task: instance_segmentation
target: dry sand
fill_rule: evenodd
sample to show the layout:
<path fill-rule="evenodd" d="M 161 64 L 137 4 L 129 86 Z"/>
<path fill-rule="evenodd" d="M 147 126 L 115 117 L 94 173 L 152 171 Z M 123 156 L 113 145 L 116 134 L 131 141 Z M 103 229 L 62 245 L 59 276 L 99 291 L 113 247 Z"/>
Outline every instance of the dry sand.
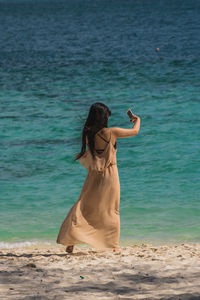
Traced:
<path fill-rule="evenodd" d="M 111 252 L 93 251 L 92 249 L 83 247 L 75 247 L 75 253 L 70 255 L 65 253 L 65 246 L 53 244 L 46 245 L 44 244 L 12 249 L 1 248 L 0 253 L 0 300 L 13 299 L 35 299 L 40 300 L 53 299 L 57 300 L 72 299 L 78 300 L 85 299 L 122 299 L 126 300 L 131 299 L 181 299 L 200 300 L 200 244 L 162 245 L 157 246 L 148 244 L 120 247 L 121 253 L 117 254 Z"/>

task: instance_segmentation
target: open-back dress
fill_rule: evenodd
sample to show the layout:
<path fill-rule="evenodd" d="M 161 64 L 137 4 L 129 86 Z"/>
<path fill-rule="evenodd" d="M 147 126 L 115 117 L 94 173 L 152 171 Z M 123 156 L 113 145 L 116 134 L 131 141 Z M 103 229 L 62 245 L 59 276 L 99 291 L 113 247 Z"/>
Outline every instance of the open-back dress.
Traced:
<path fill-rule="evenodd" d="M 117 144 L 113 145 L 112 140 L 112 132 L 110 128 L 106 128 L 110 133 L 110 137 L 109 142 L 100 134 L 101 130 L 95 133 L 107 142 L 106 147 L 102 150 L 95 150 L 96 161 L 93 160 L 89 147 L 79 161 L 88 171 L 87 176 L 84 183 L 79 197 L 76 203 L 72 207 L 61 225 L 56 242 L 66 246 L 78 244 L 87 244 L 97 249 L 111 249 L 118 248 L 119 237 L 120 233 L 120 217 L 119 213 L 120 193 L 120 185 L 116 158 Z"/>

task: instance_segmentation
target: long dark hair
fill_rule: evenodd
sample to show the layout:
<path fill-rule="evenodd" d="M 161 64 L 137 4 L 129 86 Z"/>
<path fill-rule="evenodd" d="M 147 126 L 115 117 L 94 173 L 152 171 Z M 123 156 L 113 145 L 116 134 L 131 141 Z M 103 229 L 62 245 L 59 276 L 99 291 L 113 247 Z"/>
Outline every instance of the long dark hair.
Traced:
<path fill-rule="evenodd" d="M 85 152 L 86 150 L 86 135 L 88 139 L 88 145 L 92 155 L 93 159 L 95 159 L 94 144 L 94 137 L 97 132 L 103 128 L 108 127 L 108 119 L 110 115 L 111 117 L 111 112 L 109 108 L 104 104 L 100 102 L 95 102 L 97 103 L 92 104 L 90 108 L 88 116 L 82 131 L 82 143 L 81 152 L 77 154 L 75 160 L 79 159 Z"/>

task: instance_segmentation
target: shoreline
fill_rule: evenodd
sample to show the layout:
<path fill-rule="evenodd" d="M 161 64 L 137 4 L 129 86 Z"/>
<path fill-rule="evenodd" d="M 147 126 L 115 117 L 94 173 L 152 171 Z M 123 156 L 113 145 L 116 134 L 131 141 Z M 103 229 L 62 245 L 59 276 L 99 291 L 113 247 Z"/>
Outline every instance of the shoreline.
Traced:
<path fill-rule="evenodd" d="M 95 251 L 93 248 L 76 246 L 73 254 L 66 254 L 64 245 L 43 243 L 44 244 L 27 245 L 22 247 L 8 248 L 0 248 L 0 264 L 1 268 L 0 279 L 0 298 L 5 300 L 14 299 L 31 299 L 60 299 L 81 299 L 140 299 L 144 300 L 161 299 L 167 300 L 172 299 L 191 299 L 195 300 L 200 299 L 200 243 L 164 244 L 160 245 L 140 243 L 129 246 L 120 247 L 121 253 L 114 253 L 111 251 Z"/>
<path fill-rule="evenodd" d="M 168 245 L 178 245 L 178 246 L 186 244 L 191 245 L 200 245 L 200 241 L 185 241 L 165 240 L 156 239 L 142 240 L 124 239 L 120 239 L 119 242 L 119 247 L 127 247 L 135 245 L 141 246 L 139 245 L 149 245 L 159 247 L 159 246 Z M 59 246 L 64 247 L 66 246 L 59 244 L 57 244 L 55 240 L 34 239 L 29 240 L 3 241 L 0 241 L 0 250 L 5 249 L 11 249 L 29 247 L 29 246 L 36 247 L 42 247 L 44 246 L 55 247 Z M 81 248 L 88 248 L 92 249 L 92 247 L 86 244 L 79 244 L 75 246 Z"/>

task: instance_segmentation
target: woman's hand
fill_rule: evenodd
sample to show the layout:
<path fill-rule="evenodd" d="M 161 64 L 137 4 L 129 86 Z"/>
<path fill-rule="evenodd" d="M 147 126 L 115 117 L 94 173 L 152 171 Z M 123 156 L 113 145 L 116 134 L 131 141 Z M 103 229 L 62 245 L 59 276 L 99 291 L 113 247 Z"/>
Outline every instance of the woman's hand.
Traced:
<path fill-rule="evenodd" d="M 136 119 L 141 119 L 138 117 L 140 116 L 134 115 L 130 120 L 131 123 L 134 123 L 138 120 Z"/>

